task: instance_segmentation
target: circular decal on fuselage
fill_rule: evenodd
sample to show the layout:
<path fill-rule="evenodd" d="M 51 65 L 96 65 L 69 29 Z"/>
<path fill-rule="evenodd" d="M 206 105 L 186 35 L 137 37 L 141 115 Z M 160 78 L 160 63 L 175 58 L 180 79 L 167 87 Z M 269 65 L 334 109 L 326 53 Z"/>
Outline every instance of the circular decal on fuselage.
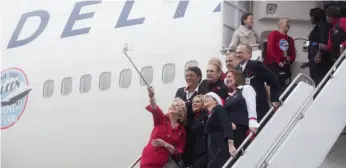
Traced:
<path fill-rule="evenodd" d="M 11 68 L 4 70 L 1 74 L 1 129 L 5 129 L 10 127 L 16 123 L 24 112 L 28 99 L 28 95 L 31 90 L 28 84 L 28 80 L 24 71 L 18 68 Z"/>
<path fill-rule="evenodd" d="M 279 42 L 279 46 L 282 51 L 287 51 L 289 47 L 289 44 L 287 40 L 283 39 L 282 38 Z"/>

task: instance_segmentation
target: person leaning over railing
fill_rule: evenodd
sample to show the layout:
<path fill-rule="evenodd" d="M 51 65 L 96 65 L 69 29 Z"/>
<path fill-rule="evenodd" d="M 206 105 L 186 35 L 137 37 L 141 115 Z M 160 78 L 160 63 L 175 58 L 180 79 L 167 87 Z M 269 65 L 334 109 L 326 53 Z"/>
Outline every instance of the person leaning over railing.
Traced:
<path fill-rule="evenodd" d="M 220 168 L 224 165 L 231 155 L 235 157 L 237 152 L 233 140 L 234 138 L 231 123 L 227 112 L 222 105 L 221 98 L 217 94 L 213 92 L 208 92 L 204 97 L 204 106 L 210 113 L 206 122 L 205 127 L 205 131 L 208 135 L 208 149 L 209 161 L 208 168 Z"/>
<path fill-rule="evenodd" d="M 186 109 L 185 102 L 179 98 L 175 98 L 172 103 L 168 110 L 168 114 L 164 114 L 161 109 L 157 105 L 154 96 L 154 91 L 152 87 L 148 87 L 148 92 L 150 103 L 146 108 L 153 115 L 154 127 L 151 134 L 150 139 L 148 143 L 144 148 L 142 154 L 140 164 L 140 168 L 155 168 L 170 167 L 176 164 L 177 157 L 175 157 L 183 152 L 186 140 L 186 133 L 184 128 L 184 124 L 186 119 Z"/>
<path fill-rule="evenodd" d="M 270 98 L 273 106 L 278 108 L 280 104 L 279 102 L 280 88 L 277 77 L 274 73 L 264 66 L 262 62 L 253 60 L 250 60 L 252 52 L 251 46 L 247 45 L 239 45 L 237 48 L 237 57 L 240 63 L 240 68 L 242 72 L 245 79 L 245 83 L 251 85 L 255 90 L 257 95 L 256 100 L 257 120 L 260 121 L 265 115 L 269 111 L 269 106 L 267 102 L 268 100 L 268 94 L 265 88 L 265 82 L 270 88 Z"/>

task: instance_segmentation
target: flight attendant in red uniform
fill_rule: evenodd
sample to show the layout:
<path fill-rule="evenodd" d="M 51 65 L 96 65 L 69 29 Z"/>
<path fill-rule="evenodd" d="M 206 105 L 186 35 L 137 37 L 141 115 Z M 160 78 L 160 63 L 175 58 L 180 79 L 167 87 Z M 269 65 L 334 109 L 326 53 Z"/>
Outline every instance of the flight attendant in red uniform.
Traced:
<path fill-rule="evenodd" d="M 185 104 L 183 100 L 179 98 L 175 98 L 169 109 L 167 114 L 164 114 L 161 109 L 157 106 L 155 101 L 153 88 L 149 86 L 148 91 L 149 95 L 150 103 L 146 108 L 153 115 L 154 127 L 151 134 L 150 139 L 148 143 L 143 150 L 140 164 L 140 168 L 162 168 L 166 165 L 175 162 L 171 159 L 176 159 L 176 156 L 183 152 L 186 140 L 186 133 L 184 127 L 184 123 L 186 119 L 186 115 L 187 111 Z"/>

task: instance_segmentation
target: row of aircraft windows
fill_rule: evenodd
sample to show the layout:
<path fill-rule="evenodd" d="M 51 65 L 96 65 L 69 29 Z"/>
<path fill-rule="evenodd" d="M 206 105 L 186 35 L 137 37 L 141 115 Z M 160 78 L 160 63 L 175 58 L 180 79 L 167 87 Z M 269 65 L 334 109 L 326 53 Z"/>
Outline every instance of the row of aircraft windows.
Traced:
<path fill-rule="evenodd" d="M 162 69 L 162 82 L 166 84 L 174 82 L 175 76 L 175 64 L 170 63 L 164 65 Z M 119 85 L 120 88 L 129 88 L 131 84 L 132 80 L 132 69 L 125 69 L 120 72 Z M 112 77 L 111 72 L 102 72 L 99 77 L 99 90 L 103 91 L 108 90 L 111 86 L 111 79 Z M 88 74 L 81 76 L 80 80 L 79 91 L 82 93 L 86 93 L 90 91 L 91 87 L 92 80 L 92 76 Z M 72 91 L 72 86 L 73 81 L 72 77 L 66 77 L 62 80 L 61 87 L 61 95 L 69 95 Z M 48 80 L 44 83 L 43 90 L 43 97 L 46 98 L 52 97 L 54 92 L 54 80 Z M 153 82 L 153 73 L 154 69 L 150 66 L 141 68 L 141 73 L 144 78 L 149 85 Z M 198 61 L 188 61 L 185 65 L 185 69 L 191 66 L 198 66 Z M 141 77 L 140 82 L 141 87 L 146 85 L 143 79 Z"/>

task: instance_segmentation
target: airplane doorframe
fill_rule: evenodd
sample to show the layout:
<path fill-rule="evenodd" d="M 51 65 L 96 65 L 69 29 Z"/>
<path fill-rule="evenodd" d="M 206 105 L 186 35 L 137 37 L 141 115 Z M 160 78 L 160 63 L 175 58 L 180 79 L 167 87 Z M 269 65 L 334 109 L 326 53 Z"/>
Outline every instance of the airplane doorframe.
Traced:
<path fill-rule="evenodd" d="M 252 1 L 234 1 L 226 0 L 221 2 L 221 21 L 222 26 L 221 30 L 222 36 L 222 47 L 223 47 L 227 48 L 230 42 L 234 32 L 239 26 L 241 24 L 240 21 L 241 16 L 245 13 L 251 12 L 253 7 L 253 5 Z"/>

